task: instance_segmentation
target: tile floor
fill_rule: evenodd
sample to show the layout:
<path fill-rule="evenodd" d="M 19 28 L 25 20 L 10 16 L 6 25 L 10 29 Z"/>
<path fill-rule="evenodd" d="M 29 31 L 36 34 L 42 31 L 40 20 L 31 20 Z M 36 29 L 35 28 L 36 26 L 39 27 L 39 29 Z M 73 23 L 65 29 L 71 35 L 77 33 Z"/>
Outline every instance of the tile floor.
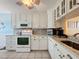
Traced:
<path fill-rule="evenodd" d="M 0 51 L 0 59 L 51 59 L 50 55 L 49 55 L 48 51 L 32 51 L 29 53 L 17 53 L 14 51 Z"/>

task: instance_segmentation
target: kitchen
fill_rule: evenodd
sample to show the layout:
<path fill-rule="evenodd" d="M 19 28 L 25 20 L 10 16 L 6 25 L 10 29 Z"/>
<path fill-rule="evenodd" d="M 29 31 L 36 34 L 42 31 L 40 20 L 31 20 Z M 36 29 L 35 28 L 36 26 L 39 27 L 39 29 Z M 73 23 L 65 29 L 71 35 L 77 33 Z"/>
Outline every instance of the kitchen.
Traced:
<path fill-rule="evenodd" d="M 0 45 L 0 58 L 3 59 L 7 59 L 5 58 L 12 59 L 79 59 L 79 34 L 78 36 L 79 30 L 78 31 L 79 26 L 79 11 L 78 13 L 79 7 L 79 0 L 55 0 L 48 0 L 50 1 L 44 0 L 37 0 L 37 2 L 33 5 L 28 6 L 28 3 L 25 7 L 25 0 L 21 2 L 21 0 L 3 0 L 1 1 L 0 2 L 0 38 L 1 36 L 0 40 L 1 44 Z"/>

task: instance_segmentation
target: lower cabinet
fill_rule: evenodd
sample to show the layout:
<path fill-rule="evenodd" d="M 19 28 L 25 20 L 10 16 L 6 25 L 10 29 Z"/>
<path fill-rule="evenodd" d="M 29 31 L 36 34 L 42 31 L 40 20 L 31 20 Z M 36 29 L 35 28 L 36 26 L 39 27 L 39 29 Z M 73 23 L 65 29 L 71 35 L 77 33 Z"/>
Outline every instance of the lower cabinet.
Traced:
<path fill-rule="evenodd" d="M 51 59 L 79 59 L 79 55 L 78 57 L 76 54 L 66 47 L 62 45 L 58 42 L 52 39 L 53 38 L 48 38 L 48 50 L 51 57 Z"/>
<path fill-rule="evenodd" d="M 54 49 L 55 59 L 62 59 L 62 54 L 60 50 L 59 52 L 59 49 L 55 47 Z"/>
<path fill-rule="evenodd" d="M 32 37 L 31 42 L 31 50 L 47 50 L 48 49 L 47 47 L 48 43 L 47 45 L 48 41 L 47 43 L 47 37 L 45 36 L 34 36 L 36 37 Z"/>
<path fill-rule="evenodd" d="M 6 49 L 9 50 L 16 50 L 16 36 L 6 36 Z"/>
<path fill-rule="evenodd" d="M 54 49 L 55 59 L 66 59 L 66 56 L 63 49 L 62 50 L 61 45 L 55 43 Z"/>
<path fill-rule="evenodd" d="M 40 38 L 36 37 L 33 36 L 31 40 L 31 50 L 39 50 L 39 39 Z"/>
<path fill-rule="evenodd" d="M 55 59 L 54 48 L 54 42 L 53 44 L 51 40 L 53 40 L 48 37 L 48 50 L 50 55 L 52 59 Z"/>
<path fill-rule="evenodd" d="M 48 44 L 47 39 L 48 41 L 47 37 L 42 37 L 44 36 L 40 37 L 39 44 L 40 50 L 47 50 L 47 46 Z"/>

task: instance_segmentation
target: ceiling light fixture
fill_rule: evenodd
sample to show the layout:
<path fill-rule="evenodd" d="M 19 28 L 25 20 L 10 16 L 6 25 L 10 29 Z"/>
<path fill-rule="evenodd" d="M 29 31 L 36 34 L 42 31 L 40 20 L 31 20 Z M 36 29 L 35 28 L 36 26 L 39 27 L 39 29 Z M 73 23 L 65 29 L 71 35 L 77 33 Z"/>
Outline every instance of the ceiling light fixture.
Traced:
<path fill-rule="evenodd" d="M 29 8 L 27 9 L 31 9 L 36 6 L 40 4 L 40 0 L 21 0 L 17 2 L 17 4 L 26 6 L 27 7 Z"/>

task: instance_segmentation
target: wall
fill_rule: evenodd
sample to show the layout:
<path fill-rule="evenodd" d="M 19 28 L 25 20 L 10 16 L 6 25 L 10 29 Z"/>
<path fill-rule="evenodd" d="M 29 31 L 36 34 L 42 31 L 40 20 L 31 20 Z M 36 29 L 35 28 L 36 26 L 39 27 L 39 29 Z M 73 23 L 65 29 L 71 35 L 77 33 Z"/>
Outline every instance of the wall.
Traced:
<path fill-rule="evenodd" d="M 55 26 L 56 28 L 61 27 L 64 29 L 65 29 L 65 20 L 63 19 L 59 20 L 56 20 L 55 22 Z"/>

